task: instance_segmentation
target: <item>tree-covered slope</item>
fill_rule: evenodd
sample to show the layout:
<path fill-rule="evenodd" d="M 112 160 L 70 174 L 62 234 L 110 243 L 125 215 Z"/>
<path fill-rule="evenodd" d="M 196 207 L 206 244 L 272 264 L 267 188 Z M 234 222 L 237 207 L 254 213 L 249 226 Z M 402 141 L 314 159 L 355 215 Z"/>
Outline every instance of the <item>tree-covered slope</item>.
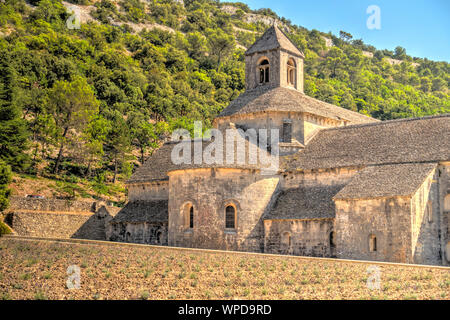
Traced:
<path fill-rule="evenodd" d="M 125 180 L 132 171 L 175 127 L 192 128 L 193 120 L 203 120 L 207 127 L 216 115 L 244 90 L 244 51 L 275 19 L 305 54 L 305 92 L 310 96 L 381 119 L 422 116 L 450 112 L 449 88 L 449 63 L 409 57 L 401 46 L 393 52 L 374 48 L 344 32 L 337 36 L 297 26 L 268 9 L 252 11 L 242 3 L 221 3 L 210 0 L 182 1 L 160 0 L 145 1 L 133 0 L 113 1 L 72 0 L 72 4 L 54 0 L 6 0 L 0 3 L 0 141 L 0 160 L 6 161 L 17 172 L 68 180 L 70 184 L 86 177 L 94 183 L 98 194 L 106 193 L 100 185 Z M 72 19 L 66 8 L 73 5 L 81 12 L 82 22 L 79 29 L 67 25 Z"/>

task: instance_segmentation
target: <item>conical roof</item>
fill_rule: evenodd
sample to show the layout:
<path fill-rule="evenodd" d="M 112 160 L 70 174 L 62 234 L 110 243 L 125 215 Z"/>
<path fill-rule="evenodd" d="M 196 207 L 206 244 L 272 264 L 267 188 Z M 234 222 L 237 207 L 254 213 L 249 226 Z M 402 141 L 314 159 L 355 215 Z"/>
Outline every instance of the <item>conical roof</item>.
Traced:
<path fill-rule="evenodd" d="M 258 52 L 266 51 L 276 49 L 280 49 L 285 50 L 289 52 L 294 55 L 299 56 L 304 58 L 304 54 L 293 44 L 293 42 L 275 25 L 266 30 L 266 32 L 246 51 L 246 55 L 249 55 Z"/>
<path fill-rule="evenodd" d="M 260 149 L 258 145 L 254 143 L 258 141 L 257 136 L 250 137 L 237 130 L 233 123 L 222 131 L 222 140 L 205 139 L 173 141 L 167 142 L 154 152 L 146 161 L 143 165 L 139 167 L 126 183 L 130 184 L 169 179 L 168 178 L 167 172 L 178 170 L 184 170 L 204 168 L 229 168 L 240 169 L 261 170 L 269 173 L 272 169 L 271 154 L 267 149 Z M 190 150 L 185 162 L 177 164 L 172 157 L 176 156 L 179 160 L 181 149 Z M 198 142 L 200 146 L 198 149 L 193 145 Z M 231 144 L 227 143 L 227 138 L 231 138 Z M 211 155 L 210 159 L 206 159 L 204 155 Z M 196 158 L 200 160 L 197 164 Z M 232 130 L 227 132 L 224 130 Z M 276 158 L 276 154 L 272 156 Z M 187 148 L 180 148 L 183 146 Z"/>
<path fill-rule="evenodd" d="M 307 113 L 327 118 L 338 120 L 346 120 L 352 123 L 361 123 L 374 122 L 378 120 L 350 110 L 340 107 L 312 98 L 297 90 L 276 86 L 269 86 L 267 85 L 248 90 L 243 93 L 229 104 L 218 116 L 218 118 L 241 114 L 248 114 L 262 112 L 290 112 Z"/>

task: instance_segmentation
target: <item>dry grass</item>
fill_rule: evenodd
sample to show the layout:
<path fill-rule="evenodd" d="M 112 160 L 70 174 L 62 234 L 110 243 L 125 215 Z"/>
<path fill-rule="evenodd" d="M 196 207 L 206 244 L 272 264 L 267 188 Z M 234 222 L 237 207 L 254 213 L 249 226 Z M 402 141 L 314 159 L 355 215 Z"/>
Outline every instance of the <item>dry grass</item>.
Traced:
<path fill-rule="evenodd" d="M 9 186 L 12 191 L 13 196 L 25 197 L 27 195 L 41 195 L 48 198 L 66 197 L 72 195 L 67 191 L 74 187 L 76 190 L 75 192 L 77 200 L 87 200 L 92 201 L 94 196 L 101 196 L 103 199 L 113 201 L 125 201 L 126 199 L 123 182 L 117 181 L 118 182 L 107 189 L 114 192 L 111 194 L 103 194 L 99 195 L 92 187 L 92 183 L 85 179 L 78 179 L 78 181 L 73 183 L 68 183 L 61 180 L 51 179 L 39 176 L 13 174 L 12 182 Z M 70 188 L 66 189 L 64 188 L 69 186 Z"/>
<path fill-rule="evenodd" d="M 167 248 L 71 243 L 3 238 L 0 242 L 0 298 L 7 299 L 446 299 L 450 299 L 450 271 L 441 269 L 381 265 L 381 290 L 369 290 L 366 285 L 368 264 L 333 261 L 321 261 L 299 258 L 181 250 Z M 81 288 L 69 290 L 66 286 L 68 265 L 79 265 L 81 272 Z"/>

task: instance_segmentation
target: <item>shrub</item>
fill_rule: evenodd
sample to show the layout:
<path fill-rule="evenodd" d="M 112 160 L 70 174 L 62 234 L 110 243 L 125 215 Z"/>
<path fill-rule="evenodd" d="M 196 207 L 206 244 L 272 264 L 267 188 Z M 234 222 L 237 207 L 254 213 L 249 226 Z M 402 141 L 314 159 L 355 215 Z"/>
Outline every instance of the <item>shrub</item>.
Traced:
<path fill-rule="evenodd" d="M 8 234 L 12 233 L 10 228 L 2 221 L 0 221 L 0 236 L 5 235 L 3 234 Z"/>
<path fill-rule="evenodd" d="M 139 297 L 143 300 L 148 300 L 150 296 L 150 295 L 148 291 L 144 291 L 141 293 L 141 297 Z"/>
<path fill-rule="evenodd" d="M 36 300 L 47 300 L 47 296 L 41 291 L 40 290 L 36 292 L 34 298 Z"/>

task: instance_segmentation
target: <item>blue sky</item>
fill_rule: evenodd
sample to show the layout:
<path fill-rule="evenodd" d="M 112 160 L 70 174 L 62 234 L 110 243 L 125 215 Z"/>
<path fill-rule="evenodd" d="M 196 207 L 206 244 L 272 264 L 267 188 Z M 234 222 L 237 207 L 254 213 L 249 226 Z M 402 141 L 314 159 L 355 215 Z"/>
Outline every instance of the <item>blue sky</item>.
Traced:
<path fill-rule="evenodd" d="M 251 9 L 270 8 L 280 16 L 289 19 L 295 24 L 311 29 L 316 29 L 323 32 L 331 32 L 337 36 L 341 30 L 351 33 L 354 39 L 362 39 L 365 43 L 373 45 L 378 49 L 385 49 L 394 50 L 396 46 L 403 46 L 409 55 L 440 61 L 450 62 L 450 0 L 414 0 L 410 1 L 402 0 L 295 0 L 240 0 L 240 2 L 246 3 Z M 370 15 L 365 12 L 370 5 L 376 5 L 380 8 L 381 20 L 381 30 L 367 28 L 366 22 Z"/>

